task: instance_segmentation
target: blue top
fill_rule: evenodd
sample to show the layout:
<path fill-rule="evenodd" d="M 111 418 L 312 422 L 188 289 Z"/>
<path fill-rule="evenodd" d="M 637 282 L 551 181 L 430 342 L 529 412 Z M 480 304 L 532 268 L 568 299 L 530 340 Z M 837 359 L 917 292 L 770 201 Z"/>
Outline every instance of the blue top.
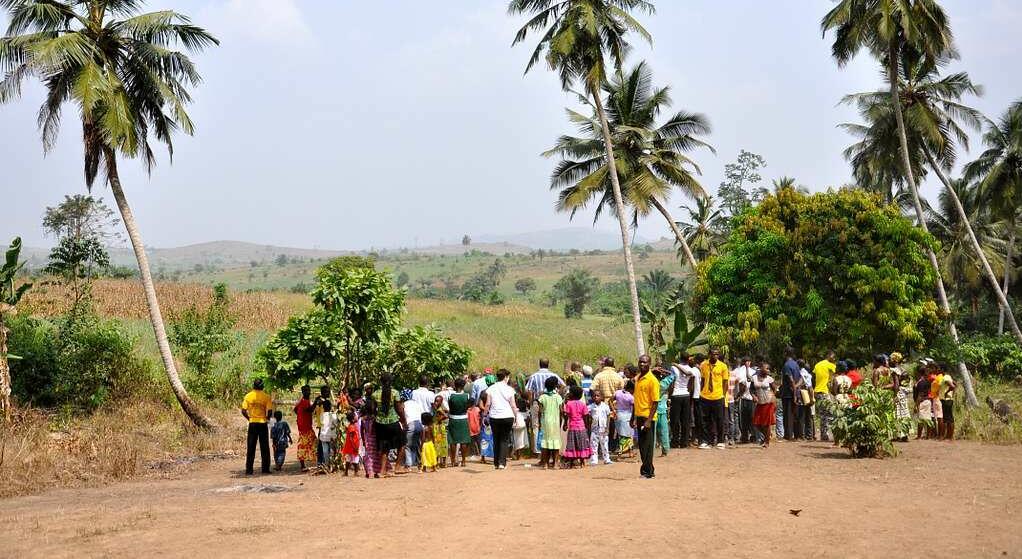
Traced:
<path fill-rule="evenodd" d="M 788 358 L 785 362 L 783 368 L 783 372 L 786 382 L 782 382 L 781 393 L 781 398 L 794 398 L 793 388 L 801 379 L 801 372 L 797 362 L 792 358 Z"/>

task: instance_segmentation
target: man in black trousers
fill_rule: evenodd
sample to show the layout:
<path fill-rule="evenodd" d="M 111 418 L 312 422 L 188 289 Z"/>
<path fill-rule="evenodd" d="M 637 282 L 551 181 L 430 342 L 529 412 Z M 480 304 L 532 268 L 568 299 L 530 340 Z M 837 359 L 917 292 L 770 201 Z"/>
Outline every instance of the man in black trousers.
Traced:
<path fill-rule="evenodd" d="M 263 389 L 263 379 L 256 379 L 253 383 L 253 388 L 244 398 L 241 408 L 241 413 L 249 422 L 248 427 L 246 465 L 245 475 L 253 475 L 255 451 L 257 441 L 260 448 L 261 462 L 261 471 L 265 474 L 270 474 L 270 455 L 268 421 L 273 408 L 272 399 Z"/>

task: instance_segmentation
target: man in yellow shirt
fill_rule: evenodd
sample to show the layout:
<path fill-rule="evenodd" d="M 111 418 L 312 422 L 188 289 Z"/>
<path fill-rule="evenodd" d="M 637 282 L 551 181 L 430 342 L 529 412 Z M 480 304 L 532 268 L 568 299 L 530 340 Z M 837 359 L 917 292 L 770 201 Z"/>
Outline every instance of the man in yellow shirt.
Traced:
<path fill-rule="evenodd" d="M 813 369 L 816 410 L 820 420 L 820 441 L 829 441 L 830 422 L 832 418 L 831 405 L 831 395 L 828 388 L 831 379 L 836 373 L 835 351 L 829 351 L 826 358 L 816 363 Z"/>
<path fill-rule="evenodd" d="M 702 384 L 700 395 L 703 418 L 703 433 L 704 439 L 698 448 L 703 449 L 708 449 L 715 444 L 718 449 L 725 449 L 725 431 L 724 427 L 725 411 L 724 400 L 730 377 L 730 371 L 728 367 L 720 358 L 719 351 L 713 349 L 710 353 L 710 357 L 700 365 Z"/>
<path fill-rule="evenodd" d="M 645 354 L 639 357 L 639 373 L 635 380 L 634 397 L 634 409 L 631 421 L 631 426 L 638 431 L 638 442 L 641 463 L 640 474 L 643 478 L 650 479 L 655 478 L 653 461 L 656 427 L 657 408 L 660 398 L 660 383 L 656 376 L 650 370 L 651 360 L 650 356 Z"/>
<path fill-rule="evenodd" d="M 246 465 L 246 475 L 253 475 L 253 470 L 256 444 L 259 444 L 261 459 L 261 473 L 270 474 L 270 457 L 268 421 L 273 409 L 272 398 L 263 389 L 263 379 L 256 379 L 253 383 L 253 389 L 244 397 L 241 407 L 241 413 L 249 422 L 248 427 Z"/>

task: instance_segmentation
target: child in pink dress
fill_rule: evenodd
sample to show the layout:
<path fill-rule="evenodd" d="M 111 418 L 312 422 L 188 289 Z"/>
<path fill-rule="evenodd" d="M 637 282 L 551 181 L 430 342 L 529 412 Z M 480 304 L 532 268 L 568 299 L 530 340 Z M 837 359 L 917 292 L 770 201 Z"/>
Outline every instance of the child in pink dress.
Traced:
<path fill-rule="evenodd" d="M 590 419 L 588 407 L 582 399 L 583 391 L 581 387 L 574 385 L 569 389 L 568 401 L 564 404 L 562 416 L 563 428 L 567 430 L 567 436 L 564 450 L 562 452 L 562 456 L 569 461 L 569 467 L 574 468 L 576 460 L 583 469 L 592 452 L 587 427 L 587 423 Z"/>

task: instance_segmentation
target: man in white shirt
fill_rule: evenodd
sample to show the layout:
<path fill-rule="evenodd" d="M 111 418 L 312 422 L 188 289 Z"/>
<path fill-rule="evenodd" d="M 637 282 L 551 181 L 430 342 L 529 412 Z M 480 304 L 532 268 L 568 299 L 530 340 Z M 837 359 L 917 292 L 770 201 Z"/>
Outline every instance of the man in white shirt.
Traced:
<path fill-rule="evenodd" d="M 731 383 L 734 387 L 733 396 L 734 400 L 731 407 L 732 428 L 731 433 L 732 440 L 737 440 L 742 444 L 749 443 L 752 431 L 752 419 L 755 406 L 751 391 L 752 378 L 757 374 L 756 368 L 752 366 L 750 358 L 744 357 L 738 367 L 731 372 Z"/>
<path fill-rule="evenodd" d="M 506 383 L 511 373 L 505 369 L 499 369 L 496 375 L 498 381 L 486 389 L 487 399 L 482 413 L 488 413 L 493 437 L 493 461 L 495 469 L 502 470 L 506 468 L 507 458 L 511 449 L 511 437 L 514 421 L 517 413 L 517 407 L 515 401 L 515 390 Z"/>
<path fill-rule="evenodd" d="M 421 416 L 424 411 L 416 400 L 412 396 L 411 391 L 404 389 L 400 395 L 400 399 L 403 403 L 403 412 L 406 430 L 406 445 L 404 451 L 404 461 L 406 469 L 410 469 L 416 467 L 420 464 L 420 454 L 422 441 L 423 427 L 421 421 Z"/>
<path fill-rule="evenodd" d="M 419 376 L 419 387 L 412 392 L 412 398 L 420 407 L 423 413 L 432 413 L 432 407 L 434 403 L 436 395 L 433 391 L 428 388 L 429 382 L 429 377 L 425 374 Z"/>
<path fill-rule="evenodd" d="M 692 391 L 694 387 L 694 379 L 699 377 L 699 370 L 694 365 L 694 358 L 686 355 L 681 363 L 671 366 L 676 377 L 670 397 L 670 422 L 672 446 L 683 449 L 688 448 L 692 414 Z"/>

